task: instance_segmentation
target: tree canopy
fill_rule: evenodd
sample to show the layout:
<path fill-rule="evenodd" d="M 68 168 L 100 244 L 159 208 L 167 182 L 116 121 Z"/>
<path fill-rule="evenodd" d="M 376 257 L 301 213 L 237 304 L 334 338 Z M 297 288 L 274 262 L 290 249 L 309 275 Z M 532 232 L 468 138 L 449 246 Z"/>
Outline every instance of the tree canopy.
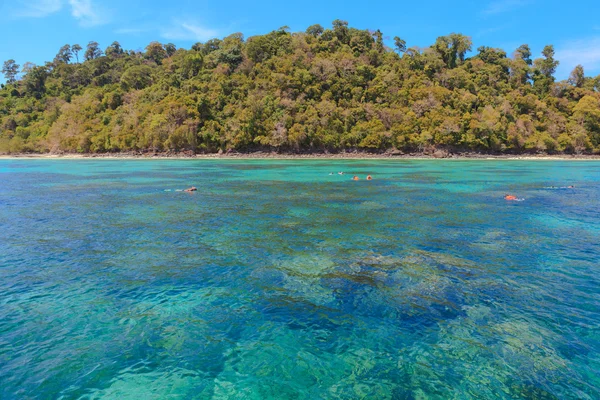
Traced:
<path fill-rule="evenodd" d="M 201 152 L 271 150 L 290 152 L 358 150 L 371 151 L 397 150 L 415 152 L 439 148 L 455 151 L 473 151 L 491 153 L 600 153 L 600 77 L 586 77 L 582 66 L 576 66 L 568 80 L 556 82 L 554 75 L 559 62 L 551 45 L 546 46 L 539 58 L 533 60 L 529 46 L 525 44 L 507 54 L 505 50 L 483 46 L 473 51 L 470 37 L 457 33 L 441 36 L 428 48 L 412 47 L 395 35 L 392 49 L 385 46 L 383 32 L 352 28 L 346 21 L 335 20 L 329 29 L 314 24 L 304 32 L 291 33 L 287 27 L 247 39 L 240 33 L 194 45 L 186 50 L 169 43 L 152 42 L 142 51 L 124 50 L 118 42 L 111 43 L 103 53 L 98 42 L 90 41 L 79 63 L 79 44 L 61 46 L 54 60 L 39 67 L 27 62 L 20 72 L 15 60 L 5 60 L 2 71 L 7 81 L 0 91 L 0 153 L 63 152 L 182 151 Z"/>

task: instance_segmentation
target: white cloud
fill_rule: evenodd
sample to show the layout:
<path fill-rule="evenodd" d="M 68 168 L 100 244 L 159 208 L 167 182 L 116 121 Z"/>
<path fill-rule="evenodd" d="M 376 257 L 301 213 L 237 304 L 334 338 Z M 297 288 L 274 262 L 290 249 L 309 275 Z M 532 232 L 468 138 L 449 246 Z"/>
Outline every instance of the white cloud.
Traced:
<path fill-rule="evenodd" d="M 62 0 L 36 0 L 32 1 L 19 1 L 17 6 L 17 10 L 14 12 L 14 16 L 18 17 L 22 17 L 39 18 L 47 16 L 56 12 L 60 11 L 63 5 Z"/>
<path fill-rule="evenodd" d="M 580 64 L 584 67 L 587 76 L 600 74 L 600 36 L 584 39 L 575 40 L 563 43 L 557 48 L 555 57 L 560 63 L 557 71 L 557 75 L 559 79 L 567 77 L 575 66 Z"/>
<path fill-rule="evenodd" d="M 482 12 L 483 14 L 488 15 L 492 15 L 499 14 L 512 11 L 528 4 L 531 0 L 498 0 L 490 3 Z"/>
<path fill-rule="evenodd" d="M 104 24 L 107 22 L 105 16 L 92 4 L 91 0 L 68 0 L 71 7 L 71 14 L 75 19 L 79 21 L 80 25 L 86 27 L 90 27 Z"/>
<path fill-rule="evenodd" d="M 90 27 L 100 25 L 108 22 L 106 14 L 102 12 L 90 0 L 21 0 L 16 3 L 16 6 L 12 16 L 19 18 L 43 18 L 62 10 L 67 3 L 70 7 L 71 14 L 79 23 L 82 27 Z"/>
<path fill-rule="evenodd" d="M 207 28 L 192 22 L 186 21 L 187 22 L 178 21 L 174 21 L 172 25 L 162 30 L 161 35 L 164 38 L 172 40 L 202 41 L 205 41 L 217 37 L 219 33 L 217 30 Z"/>

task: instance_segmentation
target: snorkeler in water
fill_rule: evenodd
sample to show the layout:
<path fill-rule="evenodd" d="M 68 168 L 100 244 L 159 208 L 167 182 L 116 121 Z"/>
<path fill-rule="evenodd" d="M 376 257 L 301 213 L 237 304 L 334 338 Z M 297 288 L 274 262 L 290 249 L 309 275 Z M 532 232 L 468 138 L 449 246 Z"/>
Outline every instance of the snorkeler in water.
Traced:
<path fill-rule="evenodd" d="M 504 197 L 505 200 L 510 201 L 515 201 L 520 202 L 526 200 L 523 198 L 519 198 L 513 195 L 507 194 Z"/>
<path fill-rule="evenodd" d="M 575 187 L 574 185 L 570 185 L 568 186 L 564 186 L 558 187 L 554 186 L 544 187 L 544 189 L 550 189 L 554 190 L 563 189 L 574 189 Z"/>

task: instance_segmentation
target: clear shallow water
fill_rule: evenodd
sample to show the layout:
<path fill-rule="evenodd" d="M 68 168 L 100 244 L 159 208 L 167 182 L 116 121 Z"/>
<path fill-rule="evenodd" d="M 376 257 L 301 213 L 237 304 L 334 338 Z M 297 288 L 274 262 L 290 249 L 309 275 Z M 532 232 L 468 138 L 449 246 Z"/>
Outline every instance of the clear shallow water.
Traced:
<path fill-rule="evenodd" d="M 0 160 L 0 399 L 40 398 L 81 399 L 245 398 L 512 399 L 600 399 L 600 162 L 516 161 L 216 161 Z M 505 192 L 527 199 L 519 203 L 503 201 Z M 375 176 L 372 182 L 349 180 L 355 174 Z M 194 194 L 171 191 L 193 185 L 200 189 Z M 543 187 L 572 185 L 575 190 L 550 190 Z"/>

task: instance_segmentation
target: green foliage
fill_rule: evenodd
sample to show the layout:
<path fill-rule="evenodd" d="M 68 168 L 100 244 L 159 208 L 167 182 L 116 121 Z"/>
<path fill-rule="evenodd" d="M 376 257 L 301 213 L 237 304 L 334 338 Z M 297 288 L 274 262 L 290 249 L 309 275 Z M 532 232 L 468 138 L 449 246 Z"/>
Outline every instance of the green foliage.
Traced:
<path fill-rule="evenodd" d="M 85 60 L 88 61 L 95 59 L 96 59 L 102 56 L 102 52 L 99 47 L 98 43 L 94 41 L 90 41 L 87 46 L 85 54 Z"/>
<path fill-rule="evenodd" d="M 529 46 L 521 45 L 510 59 L 504 50 L 482 46 L 472 58 L 466 57 L 472 45 L 469 37 L 455 33 L 438 38 L 430 49 L 407 48 L 404 40 L 394 37 L 395 52 L 385 47 L 383 32 L 352 29 L 346 21 L 336 20 L 328 30 L 317 24 L 300 33 L 290 33 L 287 27 L 245 40 L 241 33 L 194 44 L 190 50 L 176 48 L 173 44 L 149 43 L 144 52 L 126 51 L 115 41 L 102 53 L 97 42 L 89 42 L 81 64 L 78 57 L 81 45 L 63 45 L 53 62 L 40 67 L 26 62 L 17 81 L 18 66 L 13 59 L 5 62 L 3 70 L 8 82 L 0 91 L 0 153 L 64 151 L 71 152 L 164 151 L 214 152 L 231 150 L 336 151 L 345 149 L 422 151 L 437 147 L 456 151 L 574 153 L 600 152 L 600 78 L 585 77 L 582 66 L 576 67 L 568 81 L 555 82 L 554 73 L 558 64 L 552 46 L 545 47 L 542 58 L 532 61 Z"/>
<path fill-rule="evenodd" d="M 19 69 L 19 65 L 14 62 L 16 61 L 12 59 L 4 62 L 2 72 L 4 75 L 7 82 L 8 84 L 13 83 L 16 81 L 16 77 Z"/>

